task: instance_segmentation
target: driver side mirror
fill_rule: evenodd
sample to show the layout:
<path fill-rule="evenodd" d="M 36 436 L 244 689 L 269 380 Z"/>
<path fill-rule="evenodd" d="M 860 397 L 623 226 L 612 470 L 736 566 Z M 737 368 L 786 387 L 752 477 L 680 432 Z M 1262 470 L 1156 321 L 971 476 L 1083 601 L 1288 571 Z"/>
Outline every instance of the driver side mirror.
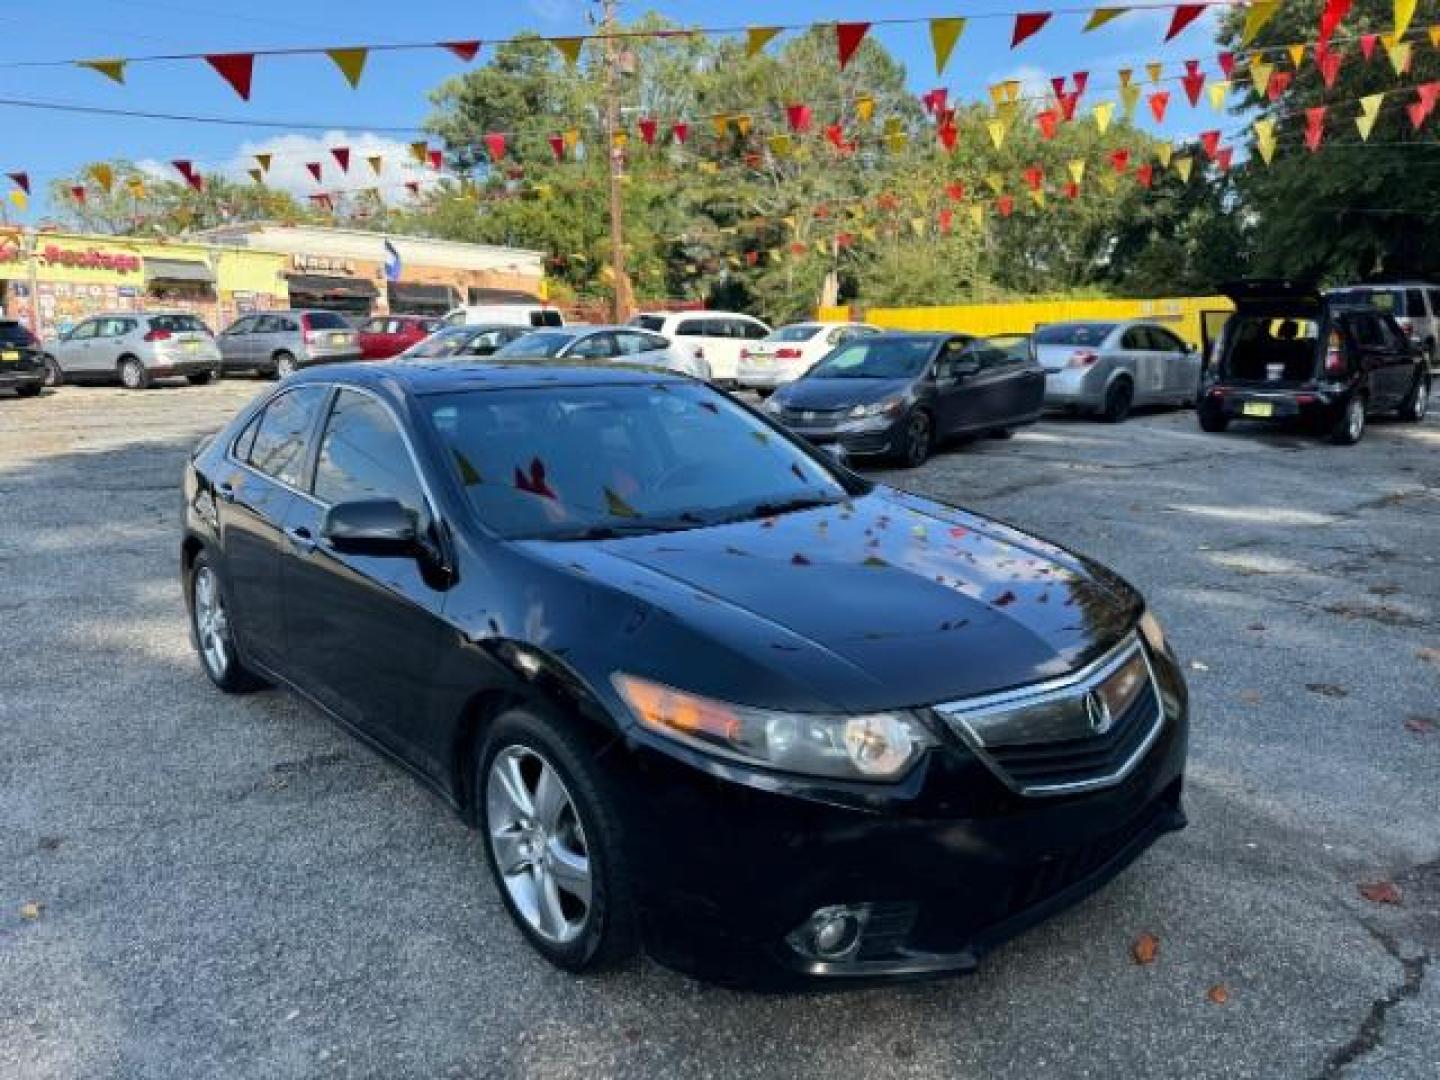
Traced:
<path fill-rule="evenodd" d="M 325 513 L 320 534 L 337 552 L 373 556 L 406 556 L 415 554 L 420 550 L 417 515 L 392 498 L 344 502 L 334 505 Z"/>

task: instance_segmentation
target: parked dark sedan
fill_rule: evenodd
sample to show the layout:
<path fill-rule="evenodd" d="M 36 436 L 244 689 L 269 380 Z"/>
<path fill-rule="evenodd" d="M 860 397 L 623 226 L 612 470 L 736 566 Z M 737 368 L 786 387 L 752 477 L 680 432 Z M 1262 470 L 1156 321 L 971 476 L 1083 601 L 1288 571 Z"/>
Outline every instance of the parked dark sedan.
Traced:
<path fill-rule="evenodd" d="M 1014 427 L 1034 422 L 1043 410 L 1045 374 L 1028 352 L 1000 347 L 982 338 L 940 333 L 885 333 L 852 340 L 833 351 L 802 377 L 776 391 L 765 403 L 765 411 L 814 444 L 838 444 L 854 456 L 889 456 L 910 467 L 921 465 L 941 441 L 962 434 L 1008 434 Z"/>
<path fill-rule="evenodd" d="M 1136 591 L 1094 562 L 971 513 L 864 481 L 722 393 L 684 376 L 609 368 L 413 363 L 308 369 L 263 395 L 191 458 L 184 481 L 183 577 L 196 648 L 209 679 L 226 692 L 283 683 L 413 770 L 475 825 L 505 906 L 538 952 L 572 972 L 619 962 L 643 946 L 661 961 L 704 976 L 778 983 L 969 970 L 995 944 L 1102 885 L 1164 832 L 1179 828 L 1189 706 L 1181 671 Z"/>
<path fill-rule="evenodd" d="M 1252 280 L 1223 287 L 1236 306 L 1213 348 L 1213 368 L 1201 379 L 1204 390 L 1196 409 L 1201 428 L 1210 433 L 1224 432 L 1233 421 L 1298 422 L 1344 446 L 1360 441 L 1369 415 L 1393 411 L 1403 420 L 1419 422 L 1427 415 L 1431 377 L 1421 348 L 1410 340 L 1392 316 L 1373 307 L 1323 295 L 1311 285 L 1286 281 Z"/>
<path fill-rule="evenodd" d="M 11 389 L 20 397 L 33 397 L 40 393 L 47 380 L 48 370 L 36 339 L 24 324 L 14 320 L 0 319 L 0 390 Z"/>

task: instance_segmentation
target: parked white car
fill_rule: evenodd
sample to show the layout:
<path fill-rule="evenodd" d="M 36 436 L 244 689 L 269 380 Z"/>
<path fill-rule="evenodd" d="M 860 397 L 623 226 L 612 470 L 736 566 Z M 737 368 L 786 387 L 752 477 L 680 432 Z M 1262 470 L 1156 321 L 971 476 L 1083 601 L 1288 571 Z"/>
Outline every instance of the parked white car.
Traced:
<path fill-rule="evenodd" d="M 879 328 L 861 323 L 831 322 L 802 322 L 781 327 L 759 341 L 741 348 L 735 383 L 741 388 L 754 390 L 764 396 L 779 387 L 797 379 L 835 348 L 853 338 L 881 332 Z"/>
<path fill-rule="evenodd" d="M 691 311 L 687 312 L 651 312 L 638 314 L 630 320 L 630 325 L 663 335 L 671 341 L 676 349 L 704 361 L 717 385 L 731 388 L 735 385 L 742 349 L 768 336 L 772 329 L 759 320 L 743 314 L 712 311 Z"/>
<path fill-rule="evenodd" d="M 662 368 L 705 380 L 710 379 L 710 371 L 704 359 L 677 348 L 664 337 L 629 326 L 603 326 L 573 325 L 565 328 L 535 330 L 507 344 L 494 353 L 494 359 L 500 362 L 562 360 L 597 362 Z"/>
<path fill-rule="evenodd" d="M 563 315 L 558 309 L 548 306 L 517 303 L 463 306 L 453 309 L 445 315 L 444 322 L 450 326 L 503 324 L 539 328 L 561 327 L 566 325 Z"/>

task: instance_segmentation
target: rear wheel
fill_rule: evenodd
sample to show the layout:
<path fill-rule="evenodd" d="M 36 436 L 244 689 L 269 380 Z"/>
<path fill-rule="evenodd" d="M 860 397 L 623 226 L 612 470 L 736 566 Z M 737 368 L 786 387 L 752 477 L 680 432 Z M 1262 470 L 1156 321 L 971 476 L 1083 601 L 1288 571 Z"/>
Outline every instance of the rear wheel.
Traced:
<path fill-rule="evenodd" d="M 905 426 L 900 453 L 901 462 L 907 467 L 914 468 L 924 464 L 930 455 L 933 444 L 933 423 L 929 414 L 922 409 L 916 409 L 910 416 Z"/>
<path fill-rule="evenodd" d="M 1120 378 L 1112 382 L 1106 392 L 1104 405 L 1101 414 L 1104 420 L 1111 423 L 1121 422 L 1128 416 L 1133 402 L 1133 385 L 1129 378 Z"/>
<path fill-rule="evenodd" d="M 225 594 L 218 570 L 214 568 L 209 555 L 202 553 L 196 557 L 191 570 L 187 590 L 190 607 L 192 641 L 207 675 L 216 686 L 228 693 L 240 693 L 264 687 L 265 683 L 241 663 L 235 647 Z"/>
<path fill-rule="evenodd" d="M 1415 382 L 1399 410 L 1399 415 L 1402 420 L 1410 422 L 1422 422 L 1427 414 L 1430 389 L 1430 378 L 1423 370 L 1417 373 Z"/>
<path fill-rule="evenodd" d="M 119 367 L 119 374 L 122 385 L 128 389 L 139 390 L 148 388 L 151 382 L 149 372 L 138 358 L 132 357 L 126 357 L 121 360 Z"/>
<path fill-rule="evenodd" d="M 274 356 L 275 373 L 278 378 L 284 379 L 295 373 L 298 368 L 295 356 L 287 351 L 281 351 Z"/>
<path fill-rule="evenodd" d="M 191 374 L 186 376 L 188 381 L 193 385 L 205 385 L 210 383 L 215 380 L 217 374 L 213 371 L 204 372 Z"/>
<path fill-rule="evenodd" d="M 16 387 L 16 395 L 22 398 L 31 398 L 39 395 L 42 388 L 41 384 L 32 383 Z"/>
<path fill-rule="evenodd" d="M 1350 397 L 1341 415 L 1332 427 L 1329 436 L 1331 442 L 1338 445 L 1353 445 L 1361 441 L 1365 428 L 1366 418 L 1364 397 L 1357 393 Z"/>
<path fill-rule="evenodd" d="M 51 387 L 61 386 L 64 382 L 64 374 L 58 362 L 53 356 L 46 355 L 42 358 L 45 368 L 45 385 Z"/>
<path fill-rule="evenodd" d="M 1223 433 L 1229 428 L 1229 418 L 1222 414 L 1219 410 L 1201 406 L 1197 414 L 1199 423 L 1202 430 L 1208 433 Z"/>

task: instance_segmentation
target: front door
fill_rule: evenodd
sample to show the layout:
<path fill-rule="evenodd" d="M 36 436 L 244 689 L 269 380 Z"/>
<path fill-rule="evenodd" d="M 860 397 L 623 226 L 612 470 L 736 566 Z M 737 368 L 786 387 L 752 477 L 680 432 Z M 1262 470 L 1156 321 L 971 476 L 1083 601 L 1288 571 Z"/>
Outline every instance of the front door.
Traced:
<path fill-rule="evenodd" d="M 100 320 L 90 319 L 79 324 L 64 338 L 56 342 L 52 352 L 65 376 L 95 377 L 97 369 L 91 362 L 95 336 L 100 326 Z"/>
<path fill-rule="evenodd" d="M 220 335 L 217 343 L 221 352 L 223 366 L 227 368 L 245 369 L 254 366 L 255 362 L 253 344 L 254 330 L 259 317 L 253 315 L 240 318 Z"/>
<path fill-rule="evenodd" d="M 1011 360 L 1008 353 L 983 339 L 977 339 L 964 346 L 959 359 L 977 361 L 979 370 L 947 388 L 942 385 L 942 412 L 948 418 L 945 433 L 978 431 L 993 427 L 1002 427 L 1014 419 L 1021 410 L 1020 397 L 1021 386 L 1017 378 L 1021 373 L 1021 365 Z"/>
<path fill-rule="evenodd" d="M 447 585 L 427 558 L 347 554 L 336 551 L 322 537 L 326 509 L 346 501 L 394 498 L 416 514 L 423 532 L 430 530 L 435 517 L 415 460 L 392 412 L 378 398 L 357 389 L 339 388 L 331 404 L 317 450 L 311 498 L 296 499 L 287 522 L 281 585 L 285 596 L 286 650 L 300 686 L 340 717 L 428 770 L 441 769 L 422 727 L 430 698 L 443 691 L 436 676 L 440 657 L 446 654 L 448 634 L 440 618 Z"/>

